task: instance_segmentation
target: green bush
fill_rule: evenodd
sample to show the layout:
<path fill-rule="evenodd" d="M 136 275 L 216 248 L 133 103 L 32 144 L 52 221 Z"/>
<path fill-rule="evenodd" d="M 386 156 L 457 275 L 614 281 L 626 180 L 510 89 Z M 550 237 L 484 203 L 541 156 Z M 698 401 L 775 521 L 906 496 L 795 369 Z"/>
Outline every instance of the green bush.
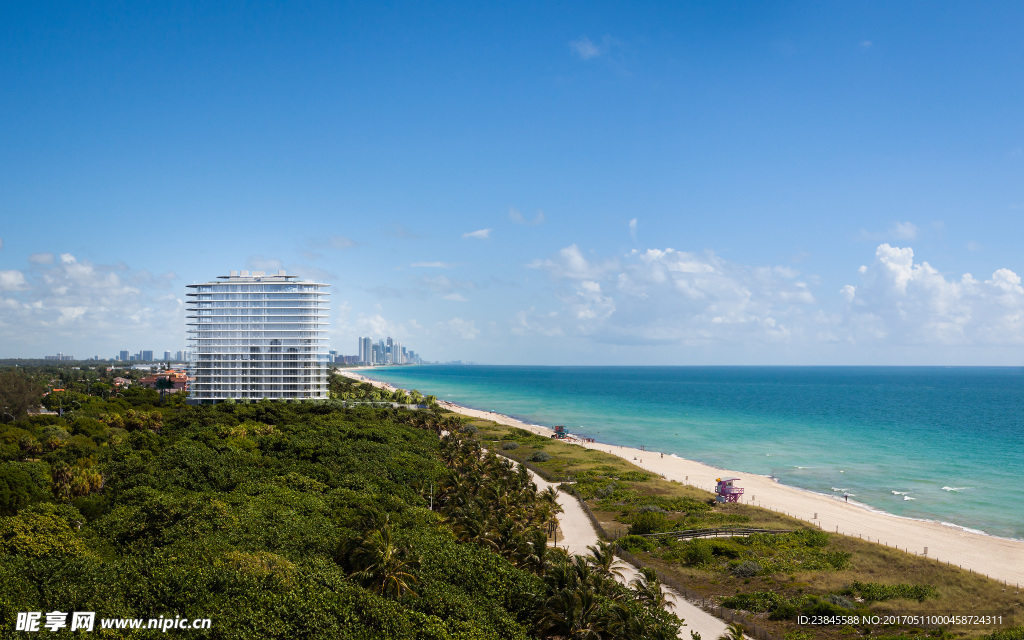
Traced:
<path fill-rule="evenodd" d="M 711 546 L 707 541 L 698 539 L 692 540 L 686 543 L 682 553 L 682 558 L 684 563 L 691 566 L 699 566 L 711 563 L 714 559 L 714 554 Z"/>
<path fill-rule="evenodd" d="M 514 441 L 507 441 L 502 442 L 501 446 L 502 450 L 513 450 L 518 448 L 519 444 Z"/>
<path fill-rule="evenodd" d="M 731 568 L 732 573 L 737 576 L 746 578 L 755 576 L 762 571 L 763 568 L 761 564 L 755 561 L 748 560 L 739 563 L 732 567 Z"/>
<path fill-rule="evenodd" d="M 636 513 L 633 517 L 629 529 L 629 535 L 640 535 L 663 532 L 669 529 L 670 523 L 666 515 L 662 513 L 647 511 L 649 512 Z"/>
<path fill-rule="evenodd" d="M 744 594 L 739 594 L 735 596 L 724 599 L 721 603 L 723 607 L 739 610 L 744 610 L 756 613 L 773 611 L 782 605 L 786 604 L 786 598 L 778 593 L 770 591 L 759 591 L 754 593 Z"/>
<path fill-rule="evenodd" d="M 537 462 L 546 462 L 551 459 L 552 456 L 546 452 L 542 451 L 536 451 L 527 458 L 528 461 Z"/>
<path fill-rule="evenodd" d="M 929 585 L 896 584 L 862 583 L 858 581 L 851 585 L 850 591 L 864 599 L 867 603 L 897 599 L 910 599 L 922 602 L 929 598 L 936 598 L 940 595 L 935 588 Z"/>
<path fill-rule="evenodd" d="M 635 553 L 638 552 L 653 552 L 657 547 L 656 543 L 648 538 L 638 535 L 627 535 L 617 541 L 618 545 L 627 551 Z"/>

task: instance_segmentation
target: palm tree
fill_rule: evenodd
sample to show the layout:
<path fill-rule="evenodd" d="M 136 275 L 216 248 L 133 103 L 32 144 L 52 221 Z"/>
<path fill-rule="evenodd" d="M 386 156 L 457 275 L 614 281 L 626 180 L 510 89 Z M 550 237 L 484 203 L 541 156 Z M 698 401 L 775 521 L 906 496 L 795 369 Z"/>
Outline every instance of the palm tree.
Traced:
<path fill-rule="evenodd" d="M 363 567 L 352 575 L 374 592 L 387 597 L 398 598 L 406 594 L 417 595 L 411 586 L 419 582 L 412 572 L 419 563 L 416 559 L 405 559 L 408 555 L 406 550 L 397 546 L 393 540 L 390 526 L 385 526 L 370 533 L 354 555 L 356 564 Z"/>
<path fill-rule="evenodd" d="M 620 564 L 614 554 L 614 547 L 611 543 L 599 541 L 597 545 L 587 547 L 591 555 L 587 559 L 593 567 L 595 573 L 603 579 L 623 581 L 623 573 Z"/>
<path fill-rule="evenodd" d="M 668 600 L 655 570 L 649 567 L 641 567 L 639 576 L 630 583 L 638 599 L 655 607 L 660 608 L 673 608 L 676 604 Z"/>
<path fill-rule="evenodd" d="M 744 640 L 744 628 L 738 623 L 733 623 L 728 625 L 726 632 L 719 636 L 718 640 Z"/>
<path fill-rule="evenodd" d="M 598 600 L 592 592 L 587 590 L 563 590 L 557 592 L 546 600 L 539 613 L 538 626 L 543 636 L 557 636 L 570 640 L 600 640 L 604 637 L 607 626 L 604 621 Z"/>

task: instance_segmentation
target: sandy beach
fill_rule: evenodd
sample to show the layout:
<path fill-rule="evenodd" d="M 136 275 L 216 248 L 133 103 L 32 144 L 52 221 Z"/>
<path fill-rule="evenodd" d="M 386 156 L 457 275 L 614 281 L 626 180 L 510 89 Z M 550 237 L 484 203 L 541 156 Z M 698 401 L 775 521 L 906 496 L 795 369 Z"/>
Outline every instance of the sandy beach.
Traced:
<path fill-rule="evenodd" d="M 900 517 L 853 502 L 846 503 L 841 496 L 827 496 L 780 484 L 770 477 L 718 468 L 668 454 L 574 439 L 579 446 L 602 450 L 621 457 L 647 470 L 679 482 L 692 485 L 711 491 L 719 477 L 741 478 L 736 484 L 744 488 L 743 502 L 778 511 L 819 526 L 824 530 L 862 538 L 963 567 L 1014 586 L 1024 584 L 1024 542 L 991 536 L 935 522 Z M 554 434 L 550 428 L 531 424 L 497 413 L 468 408 L 451 402 L 438 401 L 444 408 L 471 417 L 491 420 L 500 424 L 521 428 L 546 437 Z M 342 370 L 340 374 L 361 380 L 382 388 L 395 389 L 391 385 L 370 379 L 355 372 Z"/>

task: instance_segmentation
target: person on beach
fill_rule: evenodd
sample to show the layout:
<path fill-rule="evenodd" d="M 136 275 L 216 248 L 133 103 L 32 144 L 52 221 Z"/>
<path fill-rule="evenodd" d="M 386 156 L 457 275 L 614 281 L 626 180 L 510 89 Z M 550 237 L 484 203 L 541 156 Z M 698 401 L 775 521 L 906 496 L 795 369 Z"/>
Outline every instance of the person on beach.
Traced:
<path fill-rule="evenodd" d="M 848 504 L 848 493 L 844 493 L 844 499 Z"/>

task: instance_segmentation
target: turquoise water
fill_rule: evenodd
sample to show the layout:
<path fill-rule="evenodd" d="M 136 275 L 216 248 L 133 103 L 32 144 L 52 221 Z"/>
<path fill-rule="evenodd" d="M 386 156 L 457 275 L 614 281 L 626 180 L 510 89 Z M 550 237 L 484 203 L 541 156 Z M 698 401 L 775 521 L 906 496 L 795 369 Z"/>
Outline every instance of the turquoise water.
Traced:
<path fill-rule="evenodd" d="M 1000 536 L 1024 539 L 1024 368 L 841 367 L 535 367 L 438 365 L 367 369 L 364 375 L 475 408 L 494 411 L 546 426 L 565 424 L 571 432 L 613 444 L 641 446 L 733 470 L 775 475 L 782 483 L 835 496 L 847 491 L 854 500 L 897 515 L 952 523 Z"/>

